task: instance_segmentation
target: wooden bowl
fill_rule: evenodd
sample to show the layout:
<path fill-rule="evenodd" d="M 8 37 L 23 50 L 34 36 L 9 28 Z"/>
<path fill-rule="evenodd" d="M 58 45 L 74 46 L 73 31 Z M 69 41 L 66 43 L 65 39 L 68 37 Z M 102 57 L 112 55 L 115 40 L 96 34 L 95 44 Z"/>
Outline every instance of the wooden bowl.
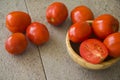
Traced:
<path fill-rule="evenodd" d="M 72 59 L 81 66 L 88 69 L 97 70 L 104 69 L 109 67 L 115 63 L 119 60 L 120 60 L 120 56 L 119 58 L 112 58 L 106 61 L 101 62 L 103 63 L 98 64 L 94 64 L 90 63 L 85 60 L 79 55 L 78 54 L 75 50 L 74 52 L 73 46 L 72 46 L 68 36 L 68 34 L 67 32 L 66 39 L 66 46 L 69 54 Z"/>

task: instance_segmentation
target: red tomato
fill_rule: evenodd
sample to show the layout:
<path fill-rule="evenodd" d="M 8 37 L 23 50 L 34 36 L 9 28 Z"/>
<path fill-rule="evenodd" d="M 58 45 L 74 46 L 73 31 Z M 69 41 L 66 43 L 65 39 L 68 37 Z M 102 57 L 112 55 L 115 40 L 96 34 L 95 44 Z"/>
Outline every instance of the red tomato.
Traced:
<path fill-rule="evenodd" d="M 68 32 L 69 38 L 72 42 L 77 43 L 78 43 L 86 39 L 90 36 L 92 32 L 91 27 L 87 22 L 78 22 L 74 24 L 73 24 L 70 28 Z"/>
<path fill-rule="evenodd" d="M 93 29 L 93 30 L 96 35 L 97 36 L 102 39 L 106 38 L 109 34 L 113 33 L 118 31 L 119 25 L 119 24 L 118 20 L 111 15 L 109 14 L 105 14 L 101 15 L 94 20 L 92 25 Z"/>
<path fill-rule="evenodd" d="M 104 39 L 104 43 L 108 49 L 109 51 L 109 55 L 113 57 L 120 57 L 120 32 L 116 32 L 116 33 L 111 34 Z"/>
<path fill-rule="evenodd" d="M 16 54 L 14 55 L 20 54 L 26 49 L 28 44 L 27 41 L 27 40 L 24 34 L 20 33 L 15 33 L 13 34 L 6 40 L 5 45 L 6 50 L 11 54 Z"/>
<path fill-rule="evenodd" d="M 74 8 L 71 12 L 71 18 L 73 23 L 75 23 L 80 21 L 93 20 L 94 18 L 94 16 L 91 10 L 86 6 L 78 6 Z"/>
<path fill-rule="evenodd" d="M 46 11 L 46 17 L 48 22 L 53 25 L 57 26 L 61 24 L 67 19 L 68 13 L 67 7 L 65 6 L 66 5 L 60 2 L 55 2 L 50 5 L 48 7 Z"/>
<path fill-rule="evenodd" d="M 29 14 L 28 14 L 24 12 L 18 11 L 14 11 L 10 13 L 6 16 L 6 25 L 9 30 L 14 33 L 16 32 L 20 32 L 24 33 L 26 30 L 26 29 L 31 22 L 31 18 L 30 18 Z"/>
<path fill-rule="evenodd" d="M 100 41 L 96 39 L 88 39 L 84 41 L 83 41 L 80 46 L 79 50 L 81 57 L 82 57 L 87 61 L 91 63 L 96 64 L 101 63 L 108 55 L 108 51 L 104 44 Z"/>
<path fill-rule="evenodd" d="M 33 23 L 30 24 L 32 25 L 29 25 L 26 31 L 26 33 L 27 37 L 31 40 L 30 41 L 37 45 L 43 44 L 44 43 L 48 41 L 49 39 L 49 34 L 48 30 L 45 25 L 37 22 L 33 22 Z"/>

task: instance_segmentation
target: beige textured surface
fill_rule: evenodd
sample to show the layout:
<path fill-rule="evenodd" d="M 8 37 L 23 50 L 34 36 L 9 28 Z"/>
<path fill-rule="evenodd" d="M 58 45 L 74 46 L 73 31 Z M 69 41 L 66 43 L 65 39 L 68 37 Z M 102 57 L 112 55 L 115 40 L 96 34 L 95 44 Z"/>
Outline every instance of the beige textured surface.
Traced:
<path fill-rule="evenodd" d="M 25 51 L 23 55 L 15 56 L 11 56 L 13 55 L 8 54 L 4 47 L 4 43 L 5 41 L 11 33 L 6 29 L 5 22 L 5 17 L 10 11 L 19 10 L 27 12 L 26 6 L 24 0 L 0 0 L 0 80 L 46 80 L 45 77 L 43 69 L 41 62 L 41 61 L 38 49 L 37 47 L 31 44 L 29 44 L 29 45 L 26 51 Z"/>
<path fill-rule="evenodd" d="M 69 16 L 68 18 L 64 24 L 59 27 L 53 27 L 52 25 L 48 24 L 45 18 L 45 11 L 48 5 L 54 1 L 57 1 L 64 2 L 68 8 L 69 12 L 76 6 L 79 5 L 85 5 L 89 7 L 94 13 L 95 17 L 101 14 L 105 13 L 109 13 L 115 16 L 120 22 L 120 0 L 0 0 L 0 80 L 120 80 L 120 62 L 116 63 L 116 64 L 109 68 L 104 70 L 94 71 L 88 70 L 83 68 L 74 62 L 68 55 L 65 43 L 65 38 L 67 30 L 69 27 L 71 23 L 70 24 L 70 20 Z M 11 33 L 6 29 L 5 24 L 5 17 L 10 11 L 14 11 L 15 10 L 19 10 L 27 12 L 31 15 L 32 19 L 32 21 L 37 21 L 45 24 L 47 27 L 50 33 L 50 41 L 43 45 L 38 47 L 30 43 L 27 49 L 23 55 L 15 56 L 9 55 L 4 48 L 4 43 L 7 38 Z"/>

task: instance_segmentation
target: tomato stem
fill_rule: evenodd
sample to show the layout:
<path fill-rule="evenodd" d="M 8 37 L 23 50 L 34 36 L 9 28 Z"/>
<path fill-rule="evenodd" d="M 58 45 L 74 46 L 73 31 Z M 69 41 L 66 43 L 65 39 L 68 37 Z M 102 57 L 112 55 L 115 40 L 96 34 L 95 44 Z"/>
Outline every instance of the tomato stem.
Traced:
<path fill-rule="evenodd" d="M 55 21 L 54 18 L 51 18 L 51 22 L 54 22 Z"/>
<path fill-rule="evenodd" d="M 93 22 L 93 20 L 87 20 L 86 22 L 90 24 L 94 23 Z"/>

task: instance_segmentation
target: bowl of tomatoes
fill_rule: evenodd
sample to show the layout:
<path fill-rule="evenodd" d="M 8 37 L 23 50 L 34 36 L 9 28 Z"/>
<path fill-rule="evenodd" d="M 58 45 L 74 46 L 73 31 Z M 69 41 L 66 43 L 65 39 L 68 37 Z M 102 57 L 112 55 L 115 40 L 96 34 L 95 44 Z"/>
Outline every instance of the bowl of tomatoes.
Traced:
<path fill-rule="evenodd" d="M 80 56 L 78 49 L 80 44 L 78 45 L 77 43 L 77 45 L 70 41 L 68 34 L 67 32 L 66 38 L 66 42 L 67 50 L 70 56 L 73 60 L 74 61 L 81 66 L 88 69 L 96 70 L 105 69 L 109 67 L 115 63 L 120 60 L 120 58 L 118 57 L 116 58 L 112 58 L 108 56 L 106 59 L 107 60 L 102 61 L 102 62 L 97 64 L 91 63 L 87 61 L 83 58 Z"/>
<path fill-rule="evenodd" d="M 83 19 L 81 19 L 79 18 L 79 21 L 76 17 L 78 16 L 75 16 L 73 15 L 78 11 L 72 10 L 71 17 L 73 23 L 70 27 L 67 32 L 66 39 L 66 46 L 69 54 L 72 59 L 81 66 L 88 69 L 98 70 L 107 68 L 111 66 L 115 63 L 119 61 L 120 59 L 120 49 L 119 51 L 120 45 L 120 32 L 118 31 L 119 29 L 119 23 L 117 19 L 113 16 L 110 14 L 103 14 L 94 19 L 93 19 L 93 15 L 86 14 L 85 18 L 86 17 L 89 17 L 84 19 L 84 14 L 86 13 L 82 13 L 79 9 L 80 8 L 82 7 L 82 11 L 83 10 L 83 6 L 79 6 L 78 8 L 77 6 L 77 10 L 79 10 L 79 16 L 81 17 L 81 15 Z M 88 7 L 89 10 L 86 10 L 90 12 L 90 10 Z M 84 7 L 84 9 L 88 9 L 86 8 Z M 91 18 L 92 20 L 90 20 Z"/>

